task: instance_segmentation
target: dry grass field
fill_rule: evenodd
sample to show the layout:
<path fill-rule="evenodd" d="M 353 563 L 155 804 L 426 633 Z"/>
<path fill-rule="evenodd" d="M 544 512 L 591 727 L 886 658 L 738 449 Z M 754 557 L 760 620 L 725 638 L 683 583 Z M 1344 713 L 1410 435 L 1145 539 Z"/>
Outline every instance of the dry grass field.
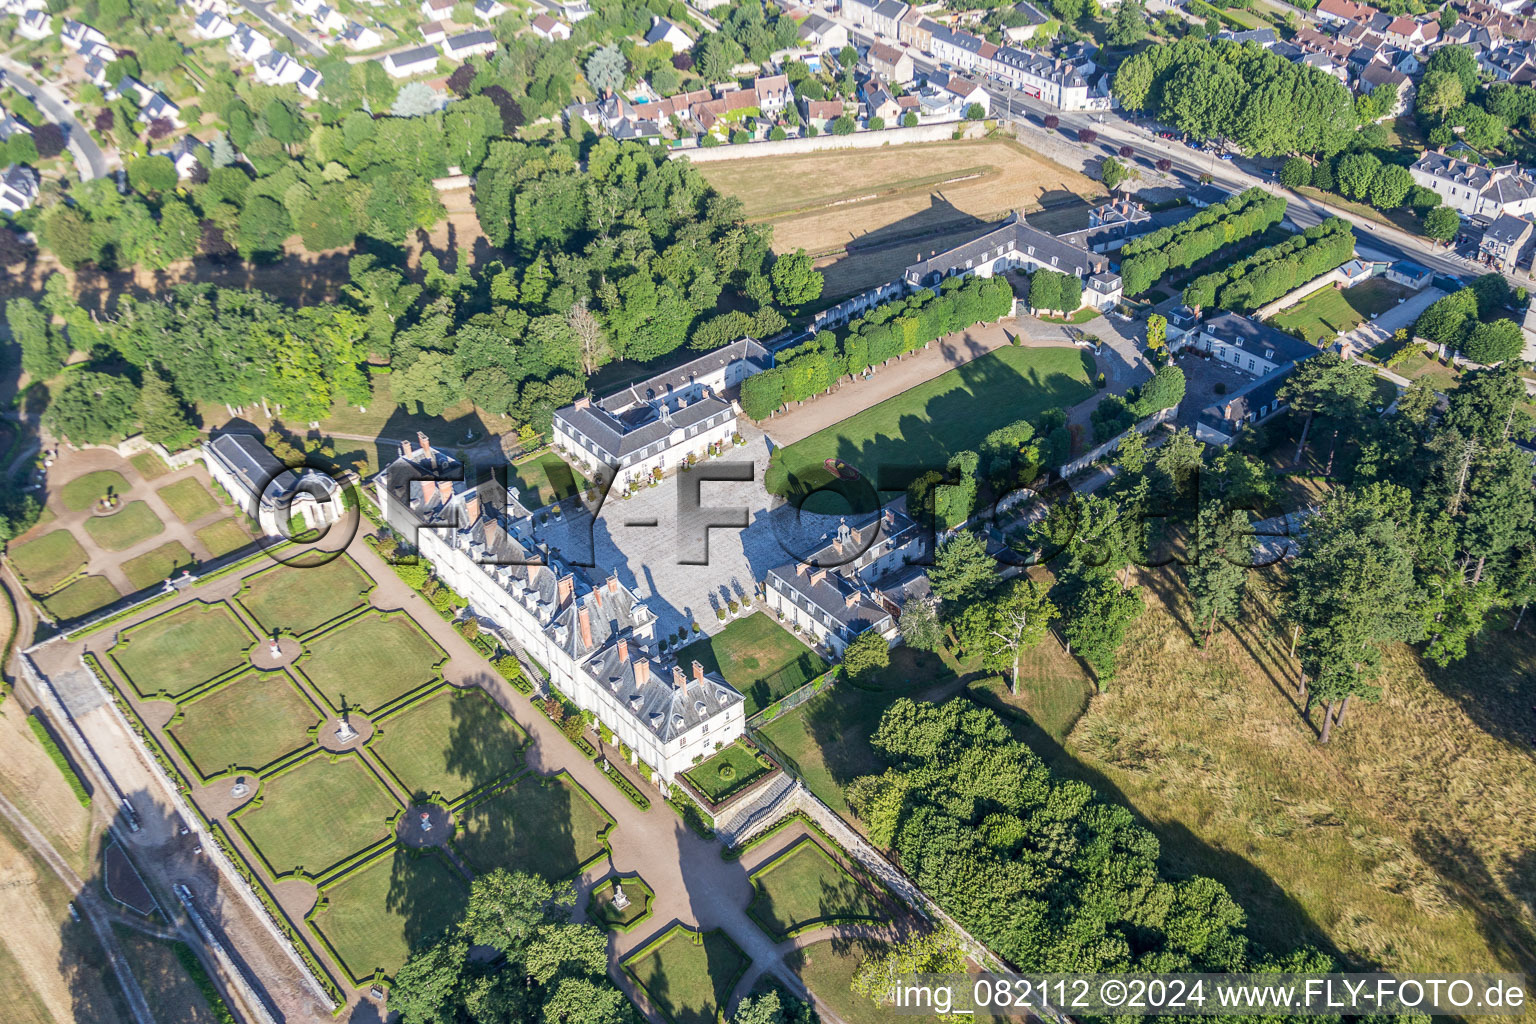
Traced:
<path fill-rule="evenodd" d="M 773 225 L 775 249 L 782 252 L 802 248 L 817 256 L 828 277 L 826 296 L 846 294 L 889 279 L 911 261 L 918 248 L 944 248 L 974 235 L 977 228 L 1016 209 L 1031 210 L 1102 192 L 1102 186 L 1010 140 L 983 139 L 699 164 L 699 171 L 716 189 L 742 199 L 748 219 Z M 850 247 L 859 251 L 857 259 L 841 259 Z"/>

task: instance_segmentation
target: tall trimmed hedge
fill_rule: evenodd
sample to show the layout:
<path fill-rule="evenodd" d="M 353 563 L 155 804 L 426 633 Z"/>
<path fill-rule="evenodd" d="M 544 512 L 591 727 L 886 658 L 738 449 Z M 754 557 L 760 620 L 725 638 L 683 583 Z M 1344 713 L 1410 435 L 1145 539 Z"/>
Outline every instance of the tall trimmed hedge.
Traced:
<path fill-rule="evenodd" d="M 1223 203 L 1218 203 L 1179 223 L 1131 241 L 1121 249 L 1121 273 L 1125 295 L 1137 295 L 1151 287 L 1169 271 L 1189 266 L 1227 246 L 1265 231 L 1282 220 L 1286 210 L 1286 200 L 1255 187 Z"/>
<path fill-rule="evenodd" d="M 984 321 L 999 319 L 1012 311 L 1013 291 L 1005 277 L 951 277 L 941 284 L 938 292 L 925 288 L 908 297 L 878 306 L 840 332 L 823 332 L 810 342 L 781 354 L 778 365 L 744 381 L 740 401 L 745 415 L 759 421 L 790 401 L 801 401 L 829 388 L 839 378 L 919 348 L 950 333 Z"/>
<path fill-rule="evenodd" d="M 1355 241 L 1350 222 L 1335 216 L 1278 245 L 1270 247 L 1221 272 L 1203 275 L 1186 287 L 1183 298 L 1187 305 L 1202 307 L 1217 307 L 1242 313 L 1251 311 L 1336 268 L 1353 257 Z"/>

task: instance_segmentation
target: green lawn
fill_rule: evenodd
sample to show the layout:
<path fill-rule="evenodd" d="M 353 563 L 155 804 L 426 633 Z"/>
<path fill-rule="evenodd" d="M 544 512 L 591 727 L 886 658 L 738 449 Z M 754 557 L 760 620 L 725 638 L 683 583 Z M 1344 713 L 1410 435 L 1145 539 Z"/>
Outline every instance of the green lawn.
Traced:
<path fill-rule="evenodd" d="M 61 499 L 65 507 L 73 511 L 78 511 L 90 508 L 95 502 L 108 494 L 121 495 L 129 489 L 128 481 L 117 471 L 104 470 L 86 474 L 64 485 L 60 493 Z"/>
<path fill-rule="evenodd" d="M 59 529 L 18 545 L 13 544 L 9 549 L 9 556 L 30 591 L 36 594 L 47 594 L 80 571 L 85 566 L 87 559 L 85 551 L 68 529 Z"/>
<path fill-rule="evenodd" d="M 723 931 L 717 930 L 699 934 L 678 926 L 662 943 L 625 963 L 625 968 L 645 991 L 650 1000 L 665 1017 L 676 1024 L 716 1024 L 735 985 L 748 963 L 747 957 Z"/>
<path fill-rule="evenodd" d="M 515 462 L 509 467 L 507 485 L 518 489 L 520 502 L 527 508 L 533 510 L 554 502 L 572 497 L 589 486 L 589 481 L 552 451 L 547 451 L 532 457 Z"/>
<path fill-rule="evenodd" d="M 983 702 L 1004 705 L 1013 710 L 1021 712 L 1058 742 L 1063 741 L 1087 708 L 1094 691 L 1094 685 L 1074 658 L 1066 654 L 1055 638 L 1048 636 L 1040 645 L 1022 655 L 1020 661 L 1021 669 L 1017 695 L 1009 692 L 1008 679 L 996 677 L 981 679 L 969 685 L 970 692 Z"/>
<path fill-rule="evenodd" d="M 433 852 L 416 856 L 399 849 L 351 873 L 324 891 L 325 907 L 312 914 L 311 925 L 333 949 L 355 984 L 366 984 L 378 969 L 388 977 L 401 967 L 413 949 L 429 941 L 460 919 L 467 903 L 467 886 L 460 873 Z"/>
<path fill-rule="evenodd" d="M 785 959 L 809 990 L 826 1003 L 844 1024 L 889 1024 L 893 1016 L 892 1012 L 853 992 L 851 988 L 852 979 L 862 961 L 869 956 L 884 952 L 884 946 L 857 941 L 847 942 L 836 939 L 827 939 L 792 952 Z"/>
<path fill-rule="evenodd" d="M 259 673 L 251 672 L 181 707 L 182 720 L 169 730 L 202 777 L 210 777 L 234 766 L 255 772 L 310 742 L 305 730 L 319 722 L 321 717 L 284 672 Z"/>
<path fill-rule="evenodd" d="M 878 486 L 881 472 L 910 467 L 941 468 L 954 452 L 976 449 L 986 433 L 1020 419 L 1034 420 L 1045 410 L 1072 406 L 1093 395 L 1091 355 L 1074 347 L 1044 348 L 1005 347 L 971 361 L 776 452 L 767 472 L 766 486 L 771 494 L 799 495 L 831 480 L 822 463 L 829 458 L 838 458 L 859 470 L 868 482 Z"/>
<path fill-rule="evenodd" d="M 739 743 L 731 743 L 709 758 L 684 773 L 688 781 L 711 801 L 717 803 L 746 788 L 772 770 L 759 761 L 755 753 Z"/>
<path fill-rule="evenodd" d="M 163 532 L 165 526 L 144 501 L 133 501 L 109 516 L 93 517 L 84 521 L 84 528 L 99 547 L 109 551 L 121 551 Z"/>
<path fill-rule="evenodd" d="M 716 635 L 690 644 L 678 653 L 678 663 L 688 672 L 691 662 L 697 660 L 707 672 L 717 672 L 745 696 L 745 713 L 748 717 L 827 670 L 826 662 L 766 613 L 757 612 L 730 623 Z"/>
<path fill-rule="evenodd" d="M 891 916 L 869 890 L 857 880 L 814 839 L 805 837 L 785 852 L 754 872 L 751 877 L 756 892 L 747 912 L 775 942 L 781 942 L 801 932 L 821 925 L 861 920 L 884 921 Z"/>
<path fill-rule="evenodd" d="M 590 896 L 588 911 L 590 919 L 596 924 L 610 929 L 630 931 L 639 923 L 650 916 L 654 894 L 648 885 L 639 877 L 613 878 L 596 886 Z M 622 889 L 629 901 L 629 905 L 622 911 L 613 907 L 613 894 L 615 885 Z"/>
<path fill-rule="evenodd" d="M 182 523 L 191 523 L 218 510 L 219 506 L 218 502 L 203 484 L 194 477 L 188 477 L 160 489 L 158 493 Z"/>
<path fill-rule="evenodd" d="M 175 611 L 128 628 L 109 653 L 142 697 L 163 694 L 173 698 L 224 673 L 242 662 L 254 641 L 249 632 L 225 603 L 207 605 L 196 602 Z"/>
<path fill-rule="evenodd" d="M 310 652 L 299 663 L 300 669 L 338 711 L 344 699 L 348 707 L 372 713 L 404 694 L 429 683 L 437 676 L 437 665 L 445 659 L 442 650 L 408 617 L 400 614 L 388 619 L 376 614 L 368 614 L 310 642 Z"/>
<path fill-rule="evenodd" d="M 61 622 L 81 617 L 113 603 L 121 596 L 114 585 L 106 577 L 92 575 L 84 577 L 70 584 L 42 601 L 50 616 Z"/>
<path fill-rule="evenodd" d="M 389 835 L 391 817 L 402 808 L 357 756 L 345 756 L 333 763 L 322 753 L 262 783 L 259 806 L 240 811 L 235 818 L 243 832 L 259 850 L 274 874 L 284 874 L 299 868 L 316 877 L 338 863 Z"/>
<path fill-rule="evenodd" d="M 1384 278 L 1374 278 L 1344 291 L 1328 286 L 1306 297 L 1298 304 L 1275 315 L 1270 321 L 1274 326 L 1287 331 L 1300 327 L 1308 341 L 1315 343 L 1332 340 L 1337 333 L 1353 330 L 1372 315 L 1381 313 L 1397 305 L 1399 299 L 1409 294 L 1409 290 Z"/>
<path fill-rule="evenodd" d="M 196 561 L 180 541 L 170 541 L 142 555 L 136 557 L 122 564 L 121 568 L 136 590 L 159 585 L 170 576 L 194 565 Z"/>
<path fill-rule="evenodd" d="M 917 651 L 902 645 L 891 650 L 891 666 L 880 677 L 884 689 L 871 691 L 844 684 L 822 693 L 759 730 L 796 768 L 810 790 L 821 800 L 846 817 L 852 814 L 842 790 L 858 776 L 882 772 L 886 765 L 868 743 L 885 709 L 901 696 L 915 696 L 943 686 L 948 696 L 959 688 L 954 661 L 941 659 L 940 655 Z"/>
<path fill-rule="evenodd" d="M 455 841 L 470 867 L 482 873 L 501 868 L 534 872 L 553 880 L 568 877 L 604 851 L 604 838 L 613 821 L 580 787 L 562 777 L 544 778 L 528 776 L 457 813 L 460 832 Z"/>
<path fill-rule="evenodd" d="M 522 765 L 521 749 L 527 738 L 523 730 L 482 690 L 446 688 L 429 699 L 378 723 L 370 747 L 409 792 L 450 802 L 511 772 Z"/>
<path fill-rule="evenodd" d="M 340 556 L 313 567 L 277 566 L 247 578 L 238 599 L 265 630 L 280 629 L 301 636 L 363 605 L 373 582 L 349 557 Z"/>
<path fill-rule="evenodd" d="M 155 451 L 145 451 L 130 457 L 129 462 L 137 473 L 146 481 L 152 481 L 170 472 L 170 468 L 160 456 Z"/>
<path fill-rule="evenodd" d="M 198 529 L 195 534 L 208 550 L 210 558 L 217 558 L 248 545 L 252 538 L 240 519 L 231 517 Z"/>

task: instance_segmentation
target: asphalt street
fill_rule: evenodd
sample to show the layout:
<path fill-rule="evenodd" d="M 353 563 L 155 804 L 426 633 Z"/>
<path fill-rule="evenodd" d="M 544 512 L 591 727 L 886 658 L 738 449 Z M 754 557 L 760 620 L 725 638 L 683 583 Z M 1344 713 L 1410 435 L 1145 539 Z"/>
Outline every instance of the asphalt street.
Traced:
<path fill-rule="evenodd" d="M 326 51 L 311 39 L 272 13 L 272 0 L 239 0 L 240 5 L 260 20 L 268 27 L 289 39 L 296 47 L 317 58 L 326 56 Z"/>
<path fill-rule="evenodd" d="M 0 57 L 0 69 L 4 70 L 12 86 L 29 97 L 48 118 L 64 130 L 67 143 L 75 157 L 77 170 L 82 180 L 105 176 L 108 168 L 106 157 L 84 127 L 76 120 L 63 99 L 51 86 L 39 86 L 32 79 L 30 69 L 8 57 Z"/>

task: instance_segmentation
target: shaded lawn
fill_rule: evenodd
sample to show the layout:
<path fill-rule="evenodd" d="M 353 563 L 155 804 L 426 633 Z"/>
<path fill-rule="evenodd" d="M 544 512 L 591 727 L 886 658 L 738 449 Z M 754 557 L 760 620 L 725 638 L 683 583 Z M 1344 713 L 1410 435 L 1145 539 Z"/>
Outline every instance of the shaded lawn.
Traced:
<path fill-rule="evenodd" d="M 754 752 L 734 741 L 709 758 L 685 772 L 685 777 L 712 802 L 718 803 L 752 784 L 772 770 L 760 762 Z"/>
<path fill-rule="evenodd" d="M 141 696 L 158 695 L 163 690 L 167 696 L 175 697 L 231 669 L 245 659 L 254 639 L 223 602 L 207 605 L 195 602 L 173 612 L 128 629 L 109 653 Z"/>
<path fill-rule="evenodd" d="M 164 531 L 164 525 L 144 501 L 134 501 L 122 507 L 112 515 L 87 519 L 82 526 L 98 546 L 110 551 L 124 550 Z"/>
<path fill-rule="evenodd" d="M 357 756 L 344 756 L 334 763 L 322 754 L 305 760 L 301 765 L 262 782 L 259 806 L 239 812 L 234 820 L 266 859 L 273 873 L 284 874 L 300 867 L 315 876 L 389 835 L 390 818 L 402 808 Z"/>
<path fill-rule="evenodd" d="M 66 508 L 75 511 L 88 509 L 98 500 L 109 494 L 122 495 L 129 489 L 128 482 L 119 472 L 108 470 L 88 473 L 64 485 L 60 492 L 60 497 Z"/>
<path fill-rule="evenodd" d="M 144 554 L 129 560 L 120 567 L 134 587 L 139 590 L 159 585 L 167 578 L 184 569 L 189 569 L 197 563 L 181 542 L 171 541 Z"/>
<path fill-rule="evenodd" d="M 459 920 L 467 904 L 467 886 L 462 876 L 434 852 L 416 856 L 400 849 L 350 874 L 324 891 L 325 909 L 316 911 L 310 924 L 333 948 L 355 984 L 364 984 L 379 969 L 388 977 L 402 966 L 412 950 L 423 945 Z"/>
<path fill-rule="evenodd" d="M 507 472 L 507 486 L 518 488 L 519 499 L 526 508 L 534 510 L 557 501 L 565 500 L 585 490 L 590 484 L 587 479 L 552 451 L 546 451 L 535 456 L 512 463 Z"/>
<path fill-rule="evenodd" d="M 886 707 L 902 696 L 950 697 L 959 684 L 962 667 L 949 656 L 916 651 L 903 645 L 891 650 L 891 665 L 880 677 L 881 690 L 870 691 L 844 683 L 827 690 L 763 727 L 759 732 L 791 762 L 813 794 L 845 817 L 854 817 L 844 797 L 843 788 L 860 775 L 881 773 L 887 765 L 868 743 Z"/>
<path fill-rule="evenodd" d="M 593 923 L 612 929 L 630 927 L 650 914 L 654 895 L 639 877 L 611 879 L 594 888 L 589 900 L 588 913 Z M 614 885 L 622 889 L 629 901 L 628 905 L 622 912 L 613 906 Z"/>
<path fill-rule="evenodd" d="M 855 940 L 850 942 L 828 939 L 788 953 L 785 961 L 811 992 L 824 1001 L 844 1024 L 890 1024 L 892 1012 L 853 992 L 851 986 L 855 972 L 865 958 L 882 953 L 887 949 L 883 944 Z"/>
<path fill-rule="evenodd" d="M 219 505 L 207 488 L 195 477 L 188 477 L 160 489 L 158 493 L 182 523 L 191 523 L 218 510 Z"/>
<path fill-rule="evenodd" d="M 84 549 L 68 529 L 60 529 L 21 544 L 10 546 L 8 554 L 30 591 L 36 594 L 47 594 L 74 575 L 85 566 L 87 559 Z"/>
<path fill-rule="evenodd" d="M 321 720 L 312 704 L 301 695 L 285 672 L 257 673 L 253 672 L 181 707 L 182 721 L 169 729 L 203 778 L 235 766 L 256 771 L 310 742 L 305 730 Z"/>
<path fill-rule="evenodd" d="M 491 698 L 478 688 L 467 690 L 445 688 L 431 698 L 377 724 L 370 747 L 410 793 L 432 796 L 451 803 L 476 788 L 501 778 L 522 765 L 521 751 L 527 735 Z"/>
<path fill-rule="evenodd" d="M 755 894 L 748 911 L 758 925 L 776 942 L 784 941 L 800 930 L 822 923 L 845 922 L 853 919 L 885 922 L 891 915 L 870 892 L 812 838 L 805 837 L 785 852 L 754 872 L 752 878 Z"/>
<path fill-rule="evenodd" d="M 133 456 L 128 460 L 135 470 L 145 481 L 152 481 L 169 473 L 171 469 L 155 451 L 144 451 Z"/>
<path fill-rule="evenodd" d="M 252 537 L 239 518 L 231 518 L 218 521 L 195 531 L 196 536 L 208 550 L 210 558 L 217 558 L 239 549 L 251 543 Z"/>
<path fill-rule="evenodd" d="M 787 496 L 804 492 L 826 478 L 823 462 L 836 457 L 857 468 L 865 478 L 878 487 L 881 473 L 891 474 L 905 468 L 942 468 L 953 453 L 976 449 L 987 433 L 1020 419 L 1034 420 L 1047 409 L 1065 409 L 1092 396 L 1093 357 L 1074 347 L 1044 348 L 1005 347 L 980 357 L 778 451 L 768 469 L 765 484 L 770 493 Z"/>
<path fill-rule="evenodd" d="M 694 660 L 698 661 L 706 672 L 717 672 L 745 697 L 745 715 L 749 717 L 827 670 L 827 663 L 769 615 L 760 611 L 732 622 L 715 635 L 690 644 L 677 653 L 677 663 L 687 671 Z"/>
<path fill-rule="evenodd" d="M 182 945 L 145 934 L 121 924 L 114 923 L 113 932 L 133 975 L 138 982 L 157 1024 L 219 1024 L 219 1019 L 177 956 L 177 947 Z"/>
<path fill-rule="evenodd" d="M 84 577 L 70 584 L 41 602 L 50 615 L 57 621 L 63 622 L 86 615 L 113 603 L 121 596 L 114 585 L 105 577 L 92 575 Z"/>
<path fill-rule="evenodd" d="M 968 689 L 984 703 L 995 703 L 1022 712 L 1059 743 L 1064 739 L 1087 708 L 1094 692 L 1094 685 L 1075 659 L 1066 653 L 1053 636 L 1047 636 L 1040 645 L 1022 655 L 1020 662 L 1020 677 L 1017 695 L 1009 692 L 1010 677 L 1004 676 L 987 678 L 971 683 Z"/>
<path fill-rule="evenodd" d="M 458 814 L 459 834 L 454 842 L 475 872 L 483 873 L 500 868 L 533 872 L 555 881 L 571 875 L 604 850 L 603 838 L 612 822 L 577 785 L 563 778 L 544 778 L 529 776 L 477 802 Z"/>
<path fill-rule="evenodd" d="M 643 958 L 629 961 L 626 966 L 657 1008 L 670 1020 L 680 1024 L 716 1024 L 736 982 L 749 961 L 741 950 L 723 931 L 715 930 L 700 935 L 679 929 Z"/>
<path fill-rule="evenodd" d="M 278 629 L 298 635 L 302 635 L 361 606 L 374 582 L 345 555 L 310 567 L 281 566 L 263 571 L 247 579 L 238 599 L 265 631 Z"/>
<path fill-rule="evenodd" d="M 1300 327 L 1307 340 L 1314 343 L 1330 340 L 1338 333 L 1352 330 L 1370 317 L 1392 308 L 1410 290 L 1383 278 L 1374 278 L 1345 290 L 1328 286 L 1306 297 L 1297 305 L 1281 312 L 1271 318 L 1272 325 L 1287 331 Z"/>
<path fill-rule="evenodd" d="M 432 681 L 437 675 L 436 667 L 443 659 L 442 652 L 413 621 L 401 614 L 389 619 L 370 613 L 312 641 L 309 654 L 300 661 L 299 668 L 338 711 L 344 699 L 348 706 L 372 713 L 398 697 Z"/>

